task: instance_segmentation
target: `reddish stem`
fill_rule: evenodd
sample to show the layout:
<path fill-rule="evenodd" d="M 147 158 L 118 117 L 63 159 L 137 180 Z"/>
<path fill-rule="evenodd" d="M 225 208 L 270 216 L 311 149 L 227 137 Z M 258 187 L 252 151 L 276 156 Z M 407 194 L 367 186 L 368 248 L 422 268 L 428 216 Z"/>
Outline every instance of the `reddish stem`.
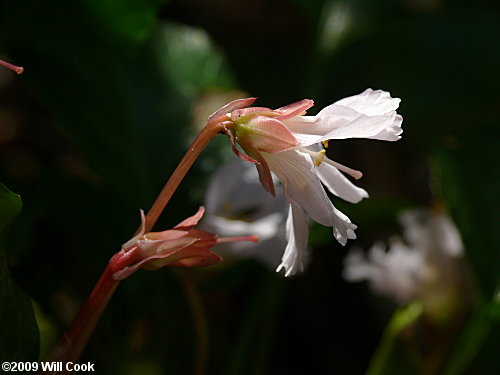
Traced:
<path fill-rule="evenodd" d="M 45 360 L 50 361 L 77 362 L 107 304 L 120 282 L 113 279 L 113 270 L 108 266 L 104 271 L 94 288 L 86 302 L 67 331 L 66 331 L 53 350 Z M 54 374 L 57 372 L 39 372 L 43 374 Z M 59 373 L 66 374 L 66 370 Z"/>
<path fill-rule="evenodd" d="M 123 255 L 119 252 L 113 256 L 97 283 L 88 299 L 69 328 L 57 344 L 46 360 L 51 361 L 76 362 L 79 358 L 107 304 L 120 282 L 113 279 L 113 274 L 121 267 L 125 267 L 136 261 L 132 253 Z M 223 122 L 225 115 L 210 120 L 197 136 L 153 204 L 146 216 L 145 232 L 149 232 L 177 188 L 194 162 L 208 143 L 215 135 L 223 130 Z M 2 61 L 2 65 L 9 64 Z M 67 373 L 63 370 L 62 374 Z M 52 374 L 48 372 L 43 374 Z"/>
<path fill-rule="evenodd" d="M 152 206 L 146 216 L 145 228 L 145 232 L 149 232 L 177 188 L 194 162 L 211 139 L 218 133 L 224 131 L 224 127 L 221 120 L 225 119 L 225 115 L 211 120 L 201 131 L 193 142 L 184 156 L 172 174 Z"/>

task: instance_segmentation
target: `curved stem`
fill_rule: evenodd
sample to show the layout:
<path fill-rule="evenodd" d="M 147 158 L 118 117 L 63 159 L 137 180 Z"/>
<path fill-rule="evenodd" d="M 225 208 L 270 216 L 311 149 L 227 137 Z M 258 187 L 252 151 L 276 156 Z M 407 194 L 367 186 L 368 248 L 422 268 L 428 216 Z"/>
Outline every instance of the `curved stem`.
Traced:
<path fill-rule="evenodd" d="M 218 133 L 224 130 L 223 126 L 218 118 L 213 121 L 211 121 L 205 126 L 192 143 L 188 150 L 170 177 L 155 201 L 154 202 L 146 216 L 145 232 L 150 232 L 156 221 L 182 180 L 201 152 L 212 138 Z"/>
<path fill-rule="evenodd" d="M 112 278 L 116 270 L 116 262 L 110 262 L 104 271 L 86 302 L 71 325 L 49 355 L 47 361 L 77 362 L 106 306 L 120 282 Z M 150 209 L 146 216 L 145 232 L 149 232 L 177 188 L 194 162 L 208 143 L 215 135 L 223 130 L 223 116 L 210 120 L 197 136 L 176 168 Z M 200 355 L 200 364 L 196 366 L 203 369 L 205 355 Z M 188 294 L 191 301 L 195 301 L 191 290 Z M 196 317 L 197 326 L 200 326 L 200 318 Z M 43 374 L 55 374 L 55 372 L 39 372 Z M 124 267 L 128 265 L 127 262 L 122 262 Z M 7 64 L 0 60 L 1 65 Z M 201 346 L 206 348 L 206 343 Z M 116 255 L 110 259 L 115 259 Z M 205 336 L 200 333 L 201 337 Z M 64 374 L 65 371 L 59 373 Z"/>
<path fill-rule="evenodd" d="M 52 351 L 45 360 L 55 362 L 77 362 L 93 331 L 98 321 L 119 283 L 119 281 L 113 279 L 113 272 L 108 265 L 104 271 L 94 288 L 86 302 L 81 309 L 71 325 L 61 338 Z M 66 374 L 67 372 L 63 370 L 62 372 L 52 371 L 39 373 L 43 374 Z"/>

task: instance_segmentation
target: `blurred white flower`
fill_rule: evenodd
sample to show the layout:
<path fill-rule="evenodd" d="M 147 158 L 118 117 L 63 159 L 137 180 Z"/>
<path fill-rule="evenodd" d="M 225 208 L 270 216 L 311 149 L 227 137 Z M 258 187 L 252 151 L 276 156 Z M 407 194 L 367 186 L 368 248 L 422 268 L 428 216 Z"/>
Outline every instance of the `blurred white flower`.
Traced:
<path fill-rule="evenodd" d="M 424 210 L 404 212 L 400 217 L 400 221 L 404 229 L 403 235 L 405 242 L 397 237 L 392 239 L 387 252 L 383 243 L 376 243 L 365 255 L 361 249 L 352 249 L 345 259 L 344 278 L 349 281 L 358 281 L 367 280 L 374 292 L 394 299 L 401 304 L 417 299 L 422 300 L 425 312 L 437 319 L 446 316 L 456 303 L 459 297 L 463 271 L 459 259 L 463 253 L 463 246 L 459 232 L 449 217 L 442 213 L 431 212 Z"/>
<path fill-rule="evenodd" d="M 276 186 L 277 194 L 275 200 L 262 189 L 257 171 L 250 163 L 246 163 L 239 159 L 234 160 L 218 169 L 210 182 L 205 198 L 206 213 L 201 228 L 217 233 L 222 236 L 242 236 L 250 233 L 259 236 L 259 243 L 236 242 L 221 244 L 217 250 L 222 253 L 226 252 L 244 257 L 255 257 L 271 268 L 275 267 L 280 261 L 282 250 L 286 245 L 285 228 L 287 205 L 280 188 Z"/>
<path fill-rule="evenodd" d="M 388 252 L 384 243 L 379 242 L 373 245 L 366 256 L 361 249 L 352 249 L 345 260 L 344 278 L 349 281 L 357 281 L 368 280 L 372 288 L 376 293 L 392 297 L 399 302 L 406 302 L 415 298 L 415 294 L 422 277 L 422 270 L 424 270 L 425 262 L 422 252 L 410 248 L 403 244 L 398 238 L 392 241 Z"/>

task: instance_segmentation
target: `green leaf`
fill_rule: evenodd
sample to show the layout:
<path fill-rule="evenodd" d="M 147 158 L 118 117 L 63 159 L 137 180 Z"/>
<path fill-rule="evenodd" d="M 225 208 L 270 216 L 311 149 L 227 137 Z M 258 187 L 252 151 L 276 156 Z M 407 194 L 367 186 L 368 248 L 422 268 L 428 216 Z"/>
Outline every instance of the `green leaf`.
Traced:
<path fill-rule="evenodd" d="M 442 375 L 459 375 L 464 373 L 470 366 L 479 353 L 488 337 L 494 334 L 492 329 L 495 323 L 497 327 L 500 320 L 500 300 L 497 296 L 493 301 L 482 306 L 474 311 L 468 320 L 462 332 L 455 345 L 452 353 L 444 371 Z"/>
<path fill-rule="evenodd" d="M 6 228 L 6 226 L 10 224 L 20 212 L 22 207 L 22 202 L 20 196 L 12 192 L 6 187 L 0 183 L 0 235 L 2 235 Z"/>
<path fill-rule="evenodd" d="M 409 305 L 398 309 L 393 315 L 385 331 L 368 369 L 367 375 L 413 374 L 419 374 L 419 361 L 405 345 L 402 345 L 401 336 L 402 332 L 416 322 L 422 313 L 422 304 L 419 302 L 414 302 Z M 408 372 L 411 368 L 414 372 Z"/>
<path fill-rule="evenodd" d="M 86 0 L 82 5 L 87 9 L 96 29 L 102 30 L 102 37 L 111 37 L 110 41 L 114 43 L 119 43 L 126 47 L 144 42 L 148 37 L 155 25 L 157 18 L 156 14 L 158 9 L 166 0 L 109 0 L 105 1 L 97 0 Z"/>
<path fill-rule="evenodd" d="M 11 277 L 7 267 L 7 261 L 2 245 L 2 251 L 0 251 L 0 312 L 1 316 L 0 323 L 0 362 L 9 361 L 33 361 L 38 359 L 39 345 L 39 337 L 38 330 L 31 301 L 28 297 Z M 0 236 L 3 237 L 8 226 L 15 218 L 21 210 L 22 204 L 19 195 L 13 193 L 2 184 L 0 184 Z"/>

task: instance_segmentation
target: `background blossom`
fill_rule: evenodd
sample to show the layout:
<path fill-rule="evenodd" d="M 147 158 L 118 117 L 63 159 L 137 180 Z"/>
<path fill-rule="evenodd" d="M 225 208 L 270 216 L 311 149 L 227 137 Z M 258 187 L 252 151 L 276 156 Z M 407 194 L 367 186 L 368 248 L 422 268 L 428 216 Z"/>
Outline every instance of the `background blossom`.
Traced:
<path fill-rule="evenodd" d="M 376 243 L 365 256 L 360 249 L 353 249 L 345 259 L 344 278 L 349 281 L 358 281 L 367 280 L 373 290 L 377 293 L 394 299 L 401 304 L 407 303 L 417 299 L 423 301 L 425 312 L 434 319 L 444 321 L 459 303 L 470 303 L 470 298 L 467 294 L 464 282 L 466 278 L 464 267 L 461 260 L 464 250 L 460 234 L 450 218 L 442 212 L 437 213 L 420 209 L 402 213 L 399 218 L 404 230 L 403 235 L 404 241 L 397 237 L 392 238 L 388 248 L 382 243 Z"/>
<path fill-rule="evenodd" d="M 273 268 L 279 263 L 282 252 L 286 245 L 285 228 L 287 206 L 280 187 L 276 185 L 276 198 L 272 197 L 261 188 L 256 169 L 249 163 L 236 159 L 220 167 L 213 176 L 207 190 L 205 197 L 206 214 L 201 226 L 222 236 L 239 236 L 251 233 L 258 235 L 259 243 L 251 243 L 239 242 L 222 244 L 218 247 L 223 254 L 227 252 L 240 257 L 254 257 L 260 260 L 267 266 Z"/>

